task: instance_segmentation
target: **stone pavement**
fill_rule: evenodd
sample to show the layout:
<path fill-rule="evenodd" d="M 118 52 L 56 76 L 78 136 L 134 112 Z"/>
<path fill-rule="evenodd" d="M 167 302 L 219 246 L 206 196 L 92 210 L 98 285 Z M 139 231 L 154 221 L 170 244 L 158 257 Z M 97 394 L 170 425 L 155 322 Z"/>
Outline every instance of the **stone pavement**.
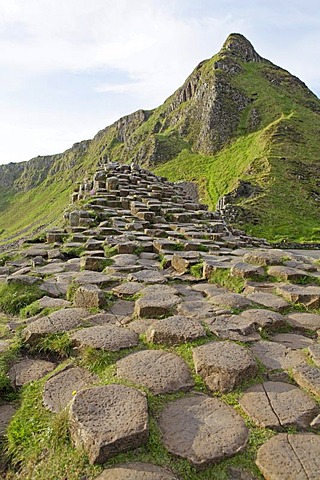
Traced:
<path fill-rule="evenodd" d="M 162 444 L 172 456 L 185 459 L 199 471 L 204 472 L 210 466 L 248 450 L 254 426 L 269 429 L 270 439 L 257 449 L 256 462 L 262 477 L 273 480 L 320 479 L 319 451 L 320 346 L 318 342 L 320 327 L 320 264 L 305 251 L 299 252 L 272 249 L 266 241 L 250 237 L 226 225 L 217 214 L 187 197 L 182 188 L 141 169 L 132 169 L 126 165 L 109 165 L 107 169 L 96 171 L 93 185 L 94 193 L 83 198 L 82 190 L 75 192 L 66 218 L 68 226 L 48 231 L 47 241 L 22 249 L 18 260 L 8 262 L 0 270 L 0 282 L 26 285 L 35 284 L 43 291 L 43 297 L 38 303 L 40 313 L 26 320 L 14 319 L 1 340 L 1 353 L 9 349 L 16 328 L 23 326 L 22 335 L 26 351 L 51 334 L 67 334 L 71 349 L 68 367 L 56 369 L 62 359 L 43 360 L 29 353 L 10 366 L 8 373 L 12 387 L 17 389 L 48 374 L 43 391 L 43 405 L 54 414 L 69 408 L 69 428 L 74 447 L 84 449 L 91 463 L 103 464 L 120 452 L 135 451 L 148 443 L 150 423 L 156 424 Z M 96 479 L 160 480 L 185 478 L 166 466 L 142 462 L 138 460 L 107 467 Z M 91 373 L 80 364 L 87 349 L 109 352 L 115 372 L 111 380 Z M 16 407 L 8 403 L 0 405 L 0 434 L 4 434 Z M 148 406 L 148 395 L 165 395 L 162 409 L 155 417 Z M 257 478 L 257 473 L 240 467 L 229 478 Z M 40 310 L 54 308 L 44 316 Z"/>

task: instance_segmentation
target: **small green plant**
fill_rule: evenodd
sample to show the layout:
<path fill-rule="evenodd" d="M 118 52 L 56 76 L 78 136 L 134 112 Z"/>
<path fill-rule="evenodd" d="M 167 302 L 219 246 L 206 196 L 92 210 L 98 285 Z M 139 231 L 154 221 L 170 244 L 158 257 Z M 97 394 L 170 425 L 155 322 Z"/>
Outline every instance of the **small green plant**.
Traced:
<path fill-rule="evenodd" d="M 4 284 L 0 285 L 0 310 L 7 314 L 14 315 L 18 315 L 22 309 L 29 305 L 43 296 L 44 296 L 44 292 L 40 290 L 37 286 L 33 285 L 25 285 L 17 283 L 11 283 L 9 284 Z"/>
<path fill-rule="evenodd" d="M 190 271 L 191 275 L 192 275 L 196 278 L 200 279 L 203 278 L 203 262 L 200 262 L 196 264 L 191 266 Z"/>
<path fill-rule="evenodd" d="M 72 302 L 74 298 L 76 292 L 80 285 L 74 281 L 68 286 L 66 297 L 68 301 Z"/>
<path fill-rule="evenodd" d="M 105 245 L 104 247 L 104 251 L 105 255 L 107 258 L 112 257 L 112 256 L 117 254 L 118 252 L 117 247 L 115 246 Z"/>
<path fill-rule="evenodd" d="M 62 358 L 68 358 L 72 351 L 72 342 L 68 334 L 64 332 L 65 333 L 51 334 L 47 335 L 39 340 L 35 345 L 29 348 L 29 352 L 33 353 L 37 352 L 49 354 L 55 354 Z"/>
<path fill-rule="evenodd" d="M 86 251 L 85 247 L 81 245 L 82 246 L 78 246 L 64 247 L 61 249 L 61 253 L 65 255 L 68 259 L 75 258 L 82 256 L 85 251 Z"/>
<path fill-rule="evenodd" d="M 212 272 L 209 279 L 209 283 L 213 283 L 232 291 L 240 294 L 243 290 L 245 285 L 245 281 L 243 278 L 232 276 L 229 269 L 223 269 L 219 268 Z"/>

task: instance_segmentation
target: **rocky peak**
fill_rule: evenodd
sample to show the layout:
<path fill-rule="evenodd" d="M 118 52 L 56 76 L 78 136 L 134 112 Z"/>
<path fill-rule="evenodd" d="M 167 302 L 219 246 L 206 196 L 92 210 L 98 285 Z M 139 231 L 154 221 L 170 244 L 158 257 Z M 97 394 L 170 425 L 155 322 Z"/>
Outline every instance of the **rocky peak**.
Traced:
<path fill-rule="evenodd" d="M 247 62 L 260 62 L 264 60 L 255 50 L 253 46 L 243 35 L 236 33 L 231 33 L 228 37 L 224 43 L 220 53 L 225 52 L 231 53 L 232 56 L 240 60 Z"/>

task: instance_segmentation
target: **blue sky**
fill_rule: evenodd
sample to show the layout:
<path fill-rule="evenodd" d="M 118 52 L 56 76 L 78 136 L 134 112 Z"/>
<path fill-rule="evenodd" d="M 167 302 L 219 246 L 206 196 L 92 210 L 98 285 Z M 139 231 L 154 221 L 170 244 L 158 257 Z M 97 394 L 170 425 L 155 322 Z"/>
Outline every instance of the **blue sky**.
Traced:
<path fill-rule="evenodd" d="M 120 117 L 140 108 L 149 109 L 159 105 L 182 84 L 186 77 L 201 60 L 210 57 L 218 51 L 230 32 L 243 33 L 253 44 L 259 54 L 301 78 L 319 97 L 320 93 L 320 2 L 316 0 L 67 0 L 0 0 L 0 163 L 24 161 L 36 156 L 62 152 L 78 141 L 91 138 L 100 130 Z"/>

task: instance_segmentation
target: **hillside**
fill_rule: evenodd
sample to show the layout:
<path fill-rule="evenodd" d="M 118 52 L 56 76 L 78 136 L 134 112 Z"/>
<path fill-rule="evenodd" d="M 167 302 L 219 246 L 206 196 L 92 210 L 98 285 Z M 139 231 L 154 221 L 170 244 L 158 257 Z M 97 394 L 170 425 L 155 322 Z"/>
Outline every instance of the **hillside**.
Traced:
<path fill-rule="evenodd" d="M 0 184 L 2 191 L 0 202 L 0 243 L 12 240 L 43 226 L 53 223 L 67 204 L 73 182 L 91 174 L 102 157 L 125 163 L 134 161 L 174 181 L 185 180 L 198 182 L 202 199 L 213 210 L 217 203 L 224 206 L 226 218 L 249 233 L 265 237 L 271 241 L 292 240 L 301 242 L 320 241 L 319 212 L 320 190 L 320 155 L 317 141 L 320 131 L 320 100 L 297 78 L 258 55 L 249 41 L 239 34 L 231 34 L 218 54 L 199 64 L 180 88 L 159 107 L 152 111 L 140 110 L 119 120 L 101 131 L 91 140 L 78 143 L 62 154 L 37 158 L 21 164 L 0 166 Z"/>

